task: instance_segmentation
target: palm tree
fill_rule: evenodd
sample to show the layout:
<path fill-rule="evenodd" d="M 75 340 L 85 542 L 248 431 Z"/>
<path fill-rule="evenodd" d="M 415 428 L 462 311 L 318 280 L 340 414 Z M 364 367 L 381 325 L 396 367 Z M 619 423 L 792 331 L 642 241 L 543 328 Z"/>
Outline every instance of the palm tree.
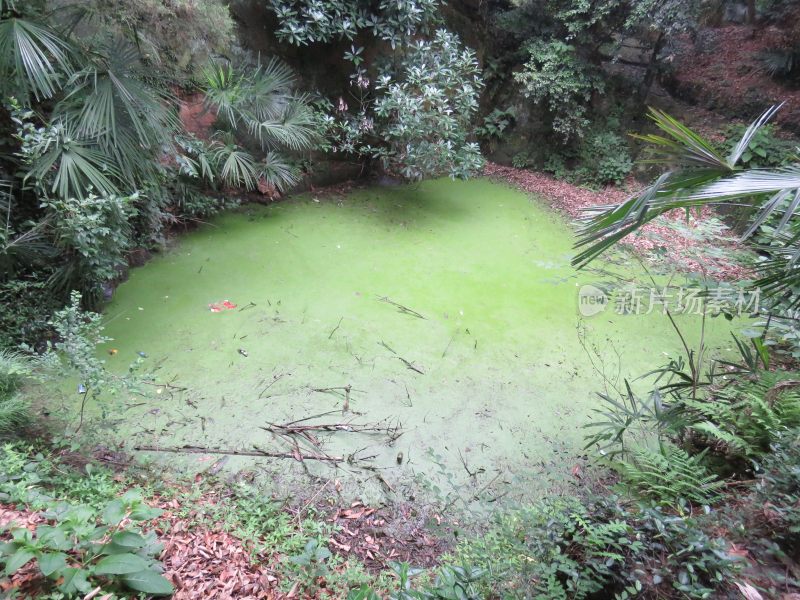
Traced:
<path fill-rule="evenodd" d="M 635 136 L 649 144 L 652 157 L 648 162 L 665 165 L 667 169 L 651 186 L 620 204 L 593 207 L 586 213 L 576 246 L 583 250 L 572 259 L 575 266 L 583 267 L 609 248 L 647 223 L 674 209 L 690 210 L 710 205 L 744 205 L 752 208 L 753 216 L 741 239 L 750 239 L 757 231 L 769 235 L 769 244 L 761 247 L 766 257 L 759 265 L 759 279 L 753 284 L 773 295 L 792 293 L 791 306 L 800 304 L 800 296 L 790 291 L 800 289 L 800 230 L 792 228 L 793 218 L 800 208 L 800 160 L 787 167 L 768 169 L 750 169 L 740 166 L 741 158 L 759 129 L 771 119 L 781 106 L 774 106 L 761 115 L 745 132 L 729 155 L 723 156 L 711 142 L 662 111 L 651 109 L 649 115 L 662 134 Z"/>
<path fill-rule="evenodd" d="M 312 148 L 317 140 L 316 120 L 308 96 L 295 94 L 292 89 L 294 78 L 289 68 L 274 59 L 265 65 L 259 65 L 249 72 L 240 72 L 229 65 L 212 65 L 206 70 L 204 91 L 207 109 L 215 112 L 224 131 L 214 136 L 210 148 L 213 164 L 217 165 L 220 178 L 227 184 L 253 190 L 262 179 L 282 191 L 298 181 L 298 173 L 280 154 L 281 150 L 299 151 Z M 238 145 L 235 140 L 249 137 L 256 141 L 266 156 L 258 162 L 249 152 Z"/>

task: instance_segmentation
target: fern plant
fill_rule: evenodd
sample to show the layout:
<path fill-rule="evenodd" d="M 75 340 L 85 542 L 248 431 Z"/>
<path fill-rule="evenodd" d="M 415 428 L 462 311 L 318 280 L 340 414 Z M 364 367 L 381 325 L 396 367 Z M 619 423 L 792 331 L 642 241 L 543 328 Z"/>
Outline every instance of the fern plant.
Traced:
<path fill-rule="evenodd" d="M 20 388 L 24 382 L 32 373 L 32 362 L 30 358 L 16 352 L 0 350 L 0 434 L 10 433 L 25 425 L 30 417 L 28 400 L 18 393 Z"/>
<path fill-rule="evenodd" d="M 621 475 L 622 485 L 642 497 L 649 498 L 663 505 L 675 506 L 683 500 L 696 505 L 709 505 L 719 500 L 724 482 L 709 472 L 704 463 L 705 451 L 695 455 L 690 455 L 684 450 L 670 443 L 663 443 L 658 451 L 646 448 L 638 448 L 632 451 L 623 459 L 613 463 L 613 467 Z"/>
<path fill-rule="evenodd" d="M 736 459 L 755 461 L 770 451 L 770 447 L 786 430 L 800 426 L 800 381 L 793 379 L 789 373 L 763 371 L 758 374 L 757 379 L 743 379 L 730 386 L 713 391 L 708 398 L 701 400 L 685 400 L 684 405 L 688 418 L 691 422 L 686 435 L 687 439 L 695 445 L 707 448 L 717 454 L 723 455 L 727 460 Z"/>

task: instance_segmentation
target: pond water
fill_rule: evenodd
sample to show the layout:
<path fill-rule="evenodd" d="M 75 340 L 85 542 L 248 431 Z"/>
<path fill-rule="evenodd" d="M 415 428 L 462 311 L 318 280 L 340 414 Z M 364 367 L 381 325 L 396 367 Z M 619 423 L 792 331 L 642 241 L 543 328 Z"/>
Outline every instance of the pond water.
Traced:
<path fill-rule="evenodd" d="M 579 285 L 598 281 L 598 272 L 576 272 L 570 265 L 573 230 L 559 215 L 518 191 L 484 180 L 465 182 L 438 180 L 415 186 L 357 190 L 345 198 L 304 196 L 265 207 L 245 207 L 180 238 L 172 249 L 131 273 L 106 309 L 107 330 L 117 354 L 104 356 L 111 368 L 124 370 L 141 351 L 161 382 L 170 381 L 186 390 L 123 399 L 115 411 L 114 436 L 126 445 L 197 446 L 292 452 L 289 444 L 262 429 L 270 423 L 284 423 L 331 411 L 337 412 L 303 423 L 399 423 L 403 434 L 389 445 L 381 434 L 346 432 L 314 435 L 329 455 L 371 457 L 369 470 L 346 464 L 337 469 L 310 460 L 230 458 L 225 469 L 255 467 L 277 486 L 309 471 L 324 478 L 335 477 L 361 495 L 409 494 L 421 484 L 436 484 L 445 492 L 463 485 L 488 499 L 565 480 L 581 451 L 583 429 L 604 385 L 597 368 L 613 379 L 638 375 L 667 361 L 664 352 L 678 353 L 679 342 L 662 314 L 617 316 L 611 309 L 590 318 L 580 318 L 577 302 Z M 219 455 L 142 453 L 149 457 L 201 471 Z M 707 344 L 726 344 L 730 325 L 719 319 L 707 324 Z M 699 318 L 680 318 L 689 339 L 697 339 Z M 212 313 L 208 305 L 227 301 L 238 306 Z M 611 268 L 622 274 L 636 270 L 617 265 Z M 315 451 L 307 439 L 300 449 Z"/>

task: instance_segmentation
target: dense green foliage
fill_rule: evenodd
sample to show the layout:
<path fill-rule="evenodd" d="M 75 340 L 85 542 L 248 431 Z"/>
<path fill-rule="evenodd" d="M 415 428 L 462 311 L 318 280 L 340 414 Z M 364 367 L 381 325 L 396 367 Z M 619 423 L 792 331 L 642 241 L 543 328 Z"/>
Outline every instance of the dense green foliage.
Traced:
<path fill-rule="evenodd" d="M 389 43 L 394 50 L 417 32 L 426 33 L 428 27 L 439 20 L 440 0 L 415 0 L 360 2 L 356 0 L 270 0 L 269 5 L 279 19 L 280 26 L 276 33 L 278 37 L 296 45 L 305 45 L 318 42 L 329 42 L 339 39 L 353 40 L 361 31 L 368 31 L 377 38 Z"/>
<path fill-rule="evenodd" d="M 379 75 L 374 85 L 375 97 L 370 96 L 371 83 L 366 70 L 361 67 L 360 50 L 352 49 L 351 58 L 357 70 L 353 84 L 358 91 L 359 105 L 354 112 L 349 112 L 343 103 L 325 121 L 333 151 L 359 154 L 378 159 L 386 171 L 412 181 L 438 175 L 465 178 L 479 169 L 484 163 L 477 144 L 468 140 L 471 122 L 476 115 L 478 94 L 481 86 L 476 59 L 473 52 L 463 48 L 456 36 L 439 29 L 431 41 L 418 41 L 408 48 L 395 74 L 386 73 Z"/>
<path fill-rule="evenodd" d="M 515 79 L 524 86 L 526 95 L 533 101 L 539 103 L 546 103 L 553 116 L 553 129 L 567 139 L 579 135 L 588 127 L 587 110 L 593 93 L 603 91 L 603 81 L 592 66 L 580 60 L 575 47 L 560 41 L 545 42 L 538 40 L 527 46 L 530 58 L 522 72 L 515 74 Z"/>
<path fill-rule="evenodd" d="M 321 123 L 326 141 L 322 147 L 336 153 L 377 160 L 387 173 L 412 181 L 443 175 L 466 178 L 478 171 L 483 163 L 477 143 L 473 142 L 473 122 L 477 115 L 479 95 L 482 85 L 478 62 L 473 51 L 463 46 L 456 35 L 440 28 L 421 39 L 414 39 L 414 33 L 427 31 L 436 21 L 436 2 L 381 3 L 377 14 L 367 15 L 364 7 L 352 2 L 330 3 L 311 2 L 304 8 L 289 8 L 288 3 L 274 2 L 276 12 L 292 33 L 278 32 L 297 44 L 326 43 L 338 38 L 353 39 L 357 30 L 364 29 L 383 42 L 388 42 L 390 57 L 381 54 L 367 63 L 364 47 L 352 45 L 343 57 L 353 65 L 349 81 L 349 100 L 342 96 L 337 100 L 320 102 Z M 343 22 L 354 27 L 353 31 L 337 28 Z M 301 21 L 296 20 L 299 13 L 305 15 Z"/>
<path fill-rule="evenodd" d="M 522 87 L 524 95 L 536 103 L 546 107 L 551 118 L 552 130 L 564 141 L 574 140 L 583 136 L 589 126 L 595 99 L 606 91 L 610 75 L 602 68 L 603 62 L 615 60 L 619 44 L 627 36 L 635 36 L 644 46 L 646 57 L 640 66 L 644 68 L 643 94 L 647 93 L 657 74 L 661 53 L 667 42 L 695 27 L 701 12 L 701 3 L 682 0 L 659 1 L 647 0 L 605 0 L 597 2 L 563 2 L 559 0 L 540 2 L 521 0 L 497 16 L 497 27 L 508 39 L 508 51 L 501 45 L 499 58 L 517 63 L 522 60 L 522 69 L 513 73 L 513 77 Z M 519 46 L 524 52 L 519 55 Z"/>
<path fill-rule="evenodd" d="M 31 417 L 28 399 L 21 393 L 21 389 L 26 380 L 33 375 L 33 362 L 29 357 L 18 352 L 7 350 L 0 350 L 0 435 L 4 435 L 21 432 L 30 421 Z"/>

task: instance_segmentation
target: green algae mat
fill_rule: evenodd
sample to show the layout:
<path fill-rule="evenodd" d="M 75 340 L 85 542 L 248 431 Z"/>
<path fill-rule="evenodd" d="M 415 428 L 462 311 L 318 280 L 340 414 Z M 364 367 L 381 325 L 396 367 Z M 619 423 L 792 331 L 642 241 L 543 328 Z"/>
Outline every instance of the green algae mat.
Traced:
<path fill-rule="evenodd" d="M 525 194 L 485 180 L 458 182 L 439 180 L 415 186 L 357 190 L 345 198 L 304 196 L 274 205 L 242 208 L 180 238 L 173 248 L 132 272 L 106 309 L 107 330 L 116 353 L 104 355 L 110 368 L 124 370 L 141 352 L 161 383 L 149 399 L 134 395 L 116 400 L 111 437 L 127 447 L 177 448 L 187 446 L 289 454 L 288 458 L 229 457 L 224 469 L 253 469 L 275 485 L 306 475 L 334 478 L 364 495 L 392 493 L 409 497 L 422 485 L 437 494 L 464 493 L 491 499 L 566 479 L 582 450 L 583 429 L 605 385 L 601 373 L 618 382 L 664 364 L 667 354 L 678 355 L 680 343 L 663 314 L 620 315 L 610 308 L 585 319 L 578 311 L 578 289 L 600 277 L 593 271 L 577 273 L 570 266 L 573 231 L 561 217 Z M 201 471 L 222 455 L 144 452 L 138 455 Z M 707 323 L 706 340 L 712 348 L 728 342 L 730 324 L 717 318 Z M 691 342 L 699 331 L 700 318 L 684 316 L 678 320 Z M 337 425 L 336 431 L 274 429 L 292 422 L 296 425 Z M 296 460 L 298 455 L 340 457 L 344 462 Z"/>

